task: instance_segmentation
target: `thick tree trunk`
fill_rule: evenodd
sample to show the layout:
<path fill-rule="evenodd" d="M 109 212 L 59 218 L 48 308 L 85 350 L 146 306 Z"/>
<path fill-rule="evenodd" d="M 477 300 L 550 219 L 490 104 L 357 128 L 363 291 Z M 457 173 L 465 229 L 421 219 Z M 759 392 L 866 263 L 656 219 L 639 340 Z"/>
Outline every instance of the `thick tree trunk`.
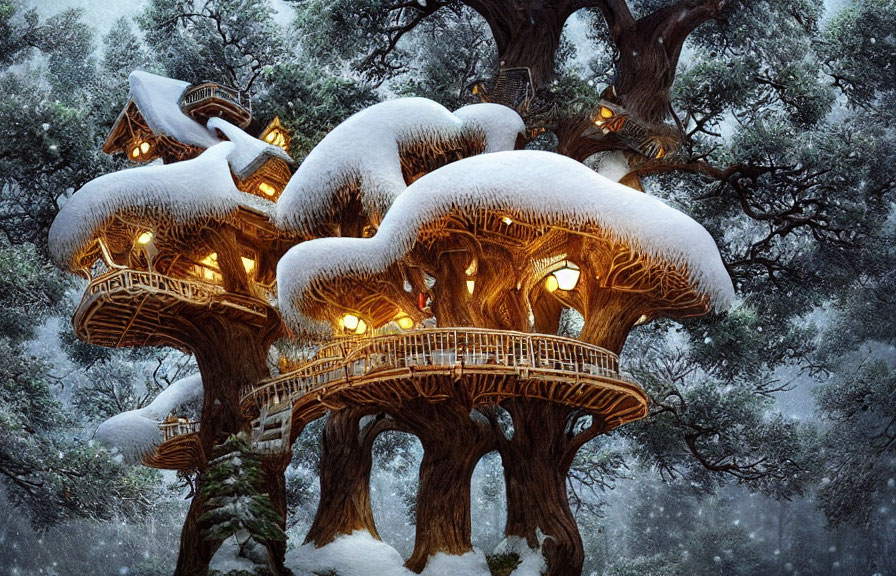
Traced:
<path fill-rule="evenodd" d="M 210 456 L 215 445 L 220 443 L 230 435 L 248 430 L 249 423 L 242 417 L 239 407 L 240 393 L 244 387 L 255 385 L 269 374 L 266 362 L 266 354 L 274 335 L 273 331 L 263 331 L 210 313 L 208 320 L 188 332 L 185 341 L 191 344 L 203 381 L 204 394 L 199 436 L 205 458 Z M 205 575 L 208 564 L 221 542 L 205 542 L 198 519 L 202 512 L 202 501 L 198 487 L 182 530 L 178 561 L 175 576 Z M 205 465 L 204 461 L 196 485 L 201 485 Z M 272 498 L 280 498 L 279 494 L 273 494 Z"/>
<path fill-rule="evenodd" d="M 571 435 L 569 428 L 574 409 L 546 401 L 530 399 L 509 399 L 502 404 L 512 417 L 514 430 L 512 437 L 499 442 L 499 450 L 503 461 L 507 499 L 507 522 L 504 536 L 524 539 L 531 548 L 540 548 L 547 564 L 547 575 L 552 576 L 569 576 L 581 573 L 584 560 L 584 548 L 576 522 L 569 505 L 566 488 L 567 475 L 575 453 L 586 437 Z M 594 429 L 581 433 L 593 438 Z"/>
<path fill-rule="evenodd" d="M 375 537 L 379 538 L 372 512 L 370 498 L 370 477 L 372 466 L 372 449 L 376 436 L 387 428 L 383 420 L 377 420 L 362 427 L 361 420 L 370 414 L 370 409 L 365 407 L 348 407 L 330 414 L 322 435 L 322 449 L 319 474 L 320 484 L 320 502 L 313 522 L 304 543 L 313 543 L 317 547 L 325 546 L 341 535 L 350 534 L 356 530 L 365 530 Z"/>
<path fill-rule="evenodd" d="M 174 576 L 205 576 L 208 570 L 209 563 L 217 550 L 221 546 L 221 541 L 206 540 L 203 536 L 203 531 L 198 518 L 202 514 L 204 501 L 199 492 L 202 479 L 201 474 L 197 481 L 196 492 L 189 509 L 182 529 L 177 563 Z"/>
<path fill-rule="evenodd" d="M 286 530 L 287 499 L 286 490 L 285 470 L 289 463 L 289 454 L 275 459 L 263 459 L 264 485 L 261 490 L 267 495 L 274 510 L 278 515 L 280 519 L 279 525 L 282 530 Z M 268 563 L 271 573 L 275 576 L 280 576 L 289 573 L 284 566 L 287 543 L 285 540 L 264 543 L 268 553 Z"/>
<path fill-rule="evenodd" d="M 516 3 L 512 6 L 505 2 L 484 0 L 464 0 L 466 4 L 478 12 L 488 23 L 496 42 L 500 65 L 504 67 L 528 67 L 532 73 L 533 88 L 537 89 L 550 83 L 555 78 L 555 60 L 565 22 L 577 7 L 565 2 L 552 2 L 532 1 Z"/>
<path fill-rule="evenodd" d="M 419 573 L 424 569 L 430 556 L 439 552 L 456 555 L 464 554 L 472 550 L 472 539 L 470 485 L 473 472 L 480 459 L 494 447 L 494 436 L 490 424 L 483 418 L 472 417 L 470 409 L 454 399 L 432 405 L 424 399 L 404 403 L 395 413 L 396 420 L 420 439 L 424 452 L 419 473 L 419 483 L 416 506 L 416 532 L 414 552 L 405 565 L 411 570 Z"/>

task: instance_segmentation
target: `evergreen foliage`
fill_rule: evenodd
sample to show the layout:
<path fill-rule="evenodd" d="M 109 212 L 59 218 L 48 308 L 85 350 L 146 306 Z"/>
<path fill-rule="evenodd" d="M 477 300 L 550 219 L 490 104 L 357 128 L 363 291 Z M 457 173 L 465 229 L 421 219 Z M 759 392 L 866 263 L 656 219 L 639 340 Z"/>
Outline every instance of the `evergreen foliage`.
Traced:
<path fill-rule="evenodd" d="M 252 450 L 244 436 L 232 435 L 221 444 L 217 446 L 203 478 L 200 494 L 204 500 L 204 511 L 199 520 L 204 526 L 205 537 L 210 540 L 221 540 L 243 533 L 261 543 L 283 541 L 287 537 L 279 525 L 279 516 L 274 510 L 268 498 L 261 490 L 263 476 L 259 458 Z"/>

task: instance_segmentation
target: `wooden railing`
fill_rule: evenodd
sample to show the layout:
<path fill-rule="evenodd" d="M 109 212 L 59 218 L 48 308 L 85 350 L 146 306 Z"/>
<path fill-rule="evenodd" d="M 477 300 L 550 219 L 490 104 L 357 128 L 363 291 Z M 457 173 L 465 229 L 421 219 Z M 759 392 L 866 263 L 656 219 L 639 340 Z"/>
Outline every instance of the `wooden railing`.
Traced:
<path fill-rule="evenodd" d="M 85 297 L 118 291 L 126 292 L 149 291 L 200 304 L 206 303 L 216 297 L 229 296 L 222 300 L 222 304 L 256 316 L 266 316 L 266 310 L 262 305 L 254 304 L 249 297 L 244 298 L 233 295 L 228 295 L 223 287 L 210 283 L 169 277 L 160 273 L 127 269 L 117 269 L 92 279 L 85 292 Z"/>
<path fill-rule="evenodd" d="M 502 368 L 520 373 L 535 370 L 569 378 L 603 378 L 634 383 L 618 371 L 618 356 L 602 348 L 569 338 L 549 335 L 471 328 L 443 328 L 413 331 L 401 334 L 342 340 L 323 347 L 313 359 L 278 377 L 262 381 L 256 388 L 243 390 L 243 402 L 250 400 L 257 406 L 268 406 L 286 401 L 293 402 L 305 395 L 324 388 L 331 384 L 363 377 L 380 370 L 401 369 L 427 370 L 483 367 Z"/>
<path fill-rule="evenodd" d="M 188 88 L 185 92 L 182 98 L 181 107 L 187 107 L 201 101 L 213 98 L 224 100 L 248 110 L 250 106 L 249 102 L 244 100 L 239 92 L 233 89 L 214 83 L 204 83 Z"/>
<path fill-rule="evenodd" d="M 167 441 L 186 434 L 198 433 L 200 428 L 200 421 L 189 421 L 181 419 L 176 422 L 163 422 L 159 424 L 159 429 L 162 431 L 163 441 Z"/>

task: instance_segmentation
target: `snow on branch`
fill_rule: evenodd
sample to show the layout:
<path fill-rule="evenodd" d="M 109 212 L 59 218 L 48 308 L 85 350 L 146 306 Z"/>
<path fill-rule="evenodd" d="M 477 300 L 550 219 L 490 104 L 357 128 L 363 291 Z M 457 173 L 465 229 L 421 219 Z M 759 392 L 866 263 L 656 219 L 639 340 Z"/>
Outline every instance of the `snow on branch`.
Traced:
<path fill-rule="evenodd" d="M 734 296 L 733 287 L 714 241 L 707 231 L 692 219 L 655 198 L 604 178 L 575 160 L 552 153 L 536 151 L 510 151 L 472 157 L 445 166 L 419 179 L 394 201 L 373 238 L 326 238 L 309 241 L 291 248 L 279 262 L 277 270 L 280 308 L 284 319 L 296 331 L 316 333 L 322 329 L 320 324 L 302 314 L 303 302 L 314 283 L 347 276 L 365 277 L 377 274 L 399 261 L 411 250 L 424 226 L 456 211 L 493 210 L 523 220 L 534 219 L 573 230 L 591 230 L 598 228 L 605 234 L 652 258 L 686 268 L 696 289 L 710 297 L 716 309 L 727 308 Z"/>
<path fill-rule="evenodd" d="M 208 220 L 225 220 L 242 205 L 267 214 L 273 214 L 273 203 L 241 191 L 235 186 L 227 159 L 234 151 L 235 143 L 221 142 L 194 159 L 166 165 L 158 164 L 135 168 L 105 175 L 91 181 L 75 193 L 61 208 L 49 231 L 49 246 L 51 254 L 58 265 L 65 268 L 73 268 L 77 255 L 88 247 L 104 227 L 119 215 L 135 218 L 157 219 L 176 226 Z"/>
<path fill-rule="evenodd" d="M 189 405 L 201 402 L 203 395 L 202 377 L 197 374 L 176 381 L 164 390 L 148 405 L 142 408 L 117 414 L 103 422 L 96 431 L 96 439 L 107 448 L 116 449 L 130 463 L 135 463 L 154 450 L 162 441 L 162 435 L 158 425 L 170 414 Z"/>
<path fill-rule="evenodd" d="M 465 135 L 478 134 L 484 141 L 486 151 L 512 149 L 518 133 L 525 131 L 524 122 L 513 110 L 497 105 L 482 104 L 464 107 L 454 114 L 435 102 L 422 98 L 407 98 L 383 102 L 356 113 L 331 131 L 308 155 L 290 181 L 277 204 L 277 223 L 285 229 L 307 232 L 314 229 L 321 219 L 326 217 L 334 199 L 344 189 L 354 187 L 358 188 L 363 209 L 373 218 L 379 220 L 386 212 L 394 199 L 407 187 L 402 172 L 400 147 L 429 142 L 437 149 L 457 142 Z"/>

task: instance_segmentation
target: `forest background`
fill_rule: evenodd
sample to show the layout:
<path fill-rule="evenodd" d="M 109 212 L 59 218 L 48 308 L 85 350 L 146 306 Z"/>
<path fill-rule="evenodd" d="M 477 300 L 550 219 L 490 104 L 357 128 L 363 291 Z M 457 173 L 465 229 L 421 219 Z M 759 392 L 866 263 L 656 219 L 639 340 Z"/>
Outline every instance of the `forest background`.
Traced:
<path fill-rule="evenodd" d="M 735 284 L 739 301 L 728 313 L 677 323 L 657 322 L 639 329 L 630 338 L 621 360 L 652 396 L 649 418 L 590 442 L 576 457 L 568 488 L 587 552 L 585 575 L 896 575 L 896 248 L 896 34 L 896 1 L 862 0 L 821 3 L 808 0 L 735 1 L 721 19 L 701 25 L 687 42 L 672 90 L 673 108 L 686 133 L 684 160 L 742 169 L 726 175 L 668 168 L 645 176 L 646 190 L 689 214 L 714 234 Z M 190 358 L 168 349 L 110 350 L 76 342 L 69 321 L 83 287 L 49 263 L 46 231 L 64 200 L 89 180 L 127 164 L 100 152 L 101 144 L 128 96 L 127 74 L 138 68 L 192 82 L 211 80 L 251 93 L 255 132 L 277 115 L 292 132 L 296 161 L 349 114 L 383 99 L 417 94 L 455 108 L 472 101 L 467 87 L 475 80 L 494 76 L 498 66 L 490 30 L 476 13 L 454 1 L 414 27 L 383 60 L 368 57 L 388 42 L 387 0 L 238 1 L 234 0 L 117 2 L 83 10 L 49 2 L 35 6 L 0 0 L 0 343 L 0 574 L 169 574 L 174 563 L 190 479 L 129 465 L 91 440 L 97 425 L 113 414 L 145 405 L 169 384 L 196 370 Z M 376 441 L 372 494 L 375 517 L 384 539 L 406 556 L 413 545 L 413 507 L 421 449 L 416 439 L 391 432 Z M 551 91 L 569 102 L 593 103 L 614 77 L 614 58 L 600 14 L 582 9 L 567 24 Z M 297 443 L 288 476 L 290 540 L 300 544 L 316 507 L 320 423 L 308 427 Z M 497 455 L 483 459 L 474 476 L 474 544 L 488 554 L 503 537 L 503 480 Z M 641 0 L 629 4 L 641 14 L 672 2 Z M 550 149 L 557 144 L 548 133 L 529 146 Z"/>

